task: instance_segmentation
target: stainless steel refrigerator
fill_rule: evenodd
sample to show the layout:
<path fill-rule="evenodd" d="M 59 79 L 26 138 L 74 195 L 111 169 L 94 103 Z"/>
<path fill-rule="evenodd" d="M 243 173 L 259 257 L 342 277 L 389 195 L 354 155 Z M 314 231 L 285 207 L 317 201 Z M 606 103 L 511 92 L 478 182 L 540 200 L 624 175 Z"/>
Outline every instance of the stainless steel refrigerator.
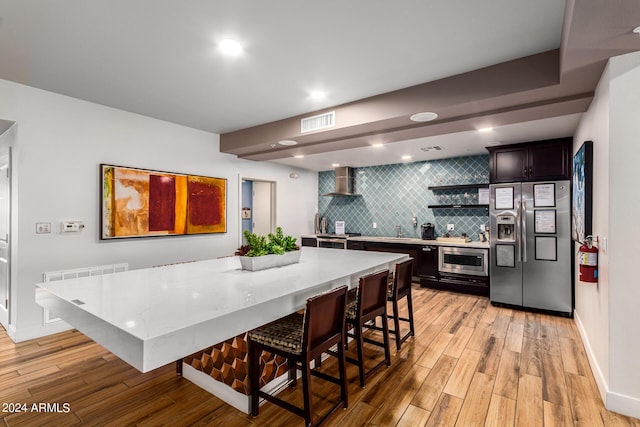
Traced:
<path fill-rule="evenodd" d="M 495 184 L 490 185 L 490 298 L 492 302 L 552 311 L 571 316 L 573 310 L 570 208 L 570 180 L 559 181 Z"/>

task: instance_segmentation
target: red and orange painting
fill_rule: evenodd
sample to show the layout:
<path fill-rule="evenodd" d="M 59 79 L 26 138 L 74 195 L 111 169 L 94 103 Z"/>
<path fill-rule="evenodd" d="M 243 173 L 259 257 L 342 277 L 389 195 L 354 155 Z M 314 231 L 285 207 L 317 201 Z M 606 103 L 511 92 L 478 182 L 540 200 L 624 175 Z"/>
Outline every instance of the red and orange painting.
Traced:
<path fill-rule="evenodd" d="M 102 239 L 212 233 L 226 233 L 226 179 L 161 172 L 108 165 L 101 165 L 102 177 Z"/>

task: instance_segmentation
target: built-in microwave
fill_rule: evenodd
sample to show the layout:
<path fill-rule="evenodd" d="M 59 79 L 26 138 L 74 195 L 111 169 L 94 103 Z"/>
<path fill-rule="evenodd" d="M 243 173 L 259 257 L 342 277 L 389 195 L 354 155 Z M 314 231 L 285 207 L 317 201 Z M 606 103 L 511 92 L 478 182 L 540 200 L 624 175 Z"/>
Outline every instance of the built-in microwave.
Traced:
<path fill-rule="evenodd" d="M 488 249 L 480 248 L 468 248 L 441 246 L 439 248 L 439 272 L 478 276 L 488 276 Z"/>

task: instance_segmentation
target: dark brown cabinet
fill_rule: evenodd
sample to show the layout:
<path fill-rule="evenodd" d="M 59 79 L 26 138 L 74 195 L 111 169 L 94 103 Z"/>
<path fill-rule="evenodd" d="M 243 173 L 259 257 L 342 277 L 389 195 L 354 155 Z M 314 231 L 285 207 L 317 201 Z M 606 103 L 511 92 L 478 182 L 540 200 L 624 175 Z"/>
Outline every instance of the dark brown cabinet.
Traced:
<path fill-rule="evenodd" d="M 365 250 L 365 242 L 361 241 L 357 241 L 347 240 L 347 249 L 354 250 Z"/>
<path fill-rule="evenodd" d="M 308 237 L 302 237 L 301 240 L 301 245 L 303 246 L 312 247 L 316 247 L 317 245 L 317 240 L 316 238 Z"/>
<path fill-rule="evenodd" d="M 418 257 L 419 247 L 418 245 L 414 245 L 399 243 L 373 242 L 368 241 L 360 243 L 364 243 L 365 250 L 372 251 L 398 253 L 403 253 L 408 255 L 413 258 L 412 274 L 414 277 L 419 275 L 418 270 Z"/>
<path fill-rule="evenodd" d="M 569 137 L 521 144 L 516 144 L 492 147 L 486 147 L 490 154 L 489 162 L 490 176 L 490 182 L 495 183 L 550 180 L 571 179 L 571 166 L 572 138 Z"/>

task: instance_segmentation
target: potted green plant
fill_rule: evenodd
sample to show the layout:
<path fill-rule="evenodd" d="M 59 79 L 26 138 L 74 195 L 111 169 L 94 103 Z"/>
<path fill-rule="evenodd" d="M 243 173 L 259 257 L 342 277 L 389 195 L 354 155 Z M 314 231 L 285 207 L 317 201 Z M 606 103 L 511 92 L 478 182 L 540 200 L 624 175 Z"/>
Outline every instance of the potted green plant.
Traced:
<path fill-rule="evenodd" d="M 281 227 L 276 227 L 276 234 L 270 233 L 266 236 L 260 236 L 245 230 L 243 234 L 247 245 L 242 245 L 234 254 L 240 256 L 241 265 L 243 270 L 255 271 L 292 264 L 299 262 L 300 256 L 300 249 L 296 242 L 296 238 L 284 234 Z"/>

